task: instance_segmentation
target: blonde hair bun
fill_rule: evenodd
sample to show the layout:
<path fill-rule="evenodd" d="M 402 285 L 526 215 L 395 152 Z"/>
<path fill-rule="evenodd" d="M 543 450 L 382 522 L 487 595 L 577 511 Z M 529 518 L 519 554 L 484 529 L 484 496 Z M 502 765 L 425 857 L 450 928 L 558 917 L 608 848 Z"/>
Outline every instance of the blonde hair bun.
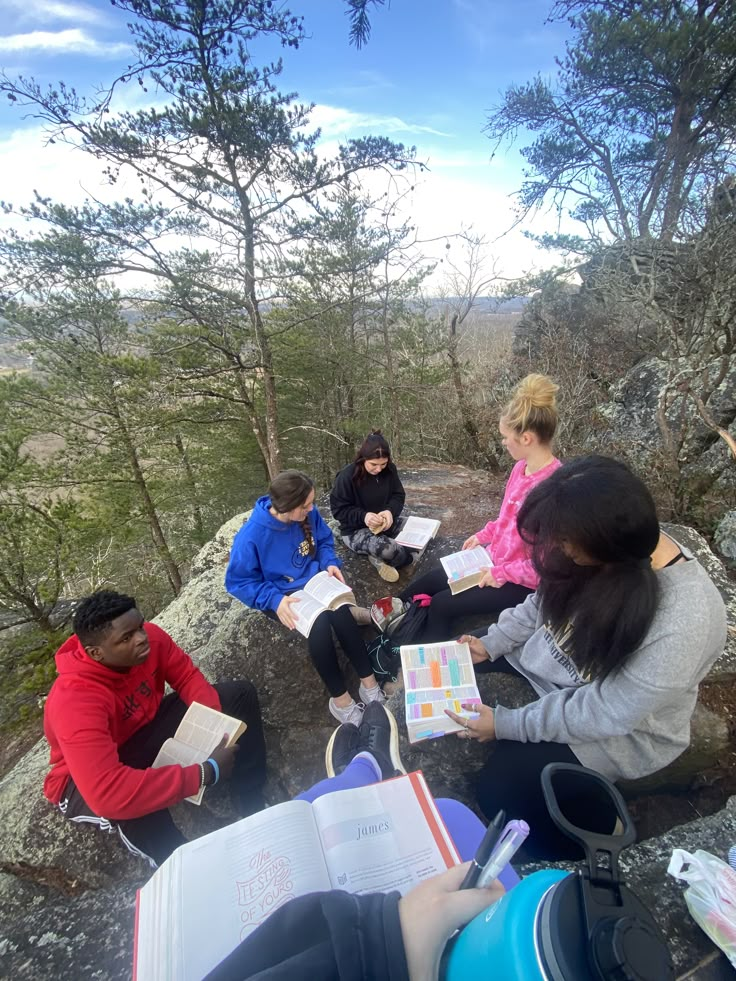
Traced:
<path fill-rule="evenodd" d="M 534 433 L 544 443 L 551 442 L 557 427 L 558 415 L 556 395 L 560 387 L 547 376 L 533 372 L 519 382 L 502 414 L 506 424 L 518 434 L 529 431 Z"/>

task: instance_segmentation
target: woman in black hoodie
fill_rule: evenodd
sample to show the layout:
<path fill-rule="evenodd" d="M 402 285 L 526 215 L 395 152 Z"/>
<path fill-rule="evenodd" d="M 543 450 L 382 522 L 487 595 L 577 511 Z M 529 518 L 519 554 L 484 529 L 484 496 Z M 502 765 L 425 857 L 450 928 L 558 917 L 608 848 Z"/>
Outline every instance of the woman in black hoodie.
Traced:
<path fill-rule="evenodd" d="M 330 505 L 333 516 L 339 523 L 343 541 L 348 548 L 359 554 L 366 554 L 383 579 L 390 582 L 396 582 L 399 576 L 397 570 L 411 563 L 413 557 L 410 551 L 393 540 L 399 528 L 398 520 L 404 505 L 405 492 L 396 468 L 391 459 L 389 443 L 378 429 L 368 435 L 359 449 L 354 461 L 337 474 L 330 496 Z"/>

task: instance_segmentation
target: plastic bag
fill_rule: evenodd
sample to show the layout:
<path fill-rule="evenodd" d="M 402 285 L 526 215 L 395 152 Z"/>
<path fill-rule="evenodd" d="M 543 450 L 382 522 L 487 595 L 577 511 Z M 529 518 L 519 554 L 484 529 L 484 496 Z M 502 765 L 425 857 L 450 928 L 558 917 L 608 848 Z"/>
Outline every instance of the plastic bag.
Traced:
<path fill-rule="evenodd" d="M 672 876 L 689 884 L 683 896 L 691 915 L 713 942 L 725 953 L 732 965 L 736 968 L 736 872 L 724 862 L 706 851 L 698 850 L 693 854 L 681 849 L 674 849 L 667 871 Z"/>

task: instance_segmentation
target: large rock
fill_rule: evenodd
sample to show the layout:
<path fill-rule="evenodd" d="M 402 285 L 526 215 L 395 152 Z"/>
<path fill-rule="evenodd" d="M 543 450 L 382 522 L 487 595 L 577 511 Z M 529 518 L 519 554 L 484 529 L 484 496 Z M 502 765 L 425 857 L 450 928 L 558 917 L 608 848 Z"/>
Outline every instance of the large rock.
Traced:
<path fill-rule="evenodd" d="M 671 524 L 663 524 L 665 531 L 688 548 L 699 560 L 719 590 L 726 606 L 728 626 L 728 631 L 725 651 L 716 662 L 706 678 L 710 681 L 723 681 L 733 679 L 736 675 L 736 587 L 726 572 L 722 563 L 709 547 L 704 537 L 693 529 L 686 526 Z"/>
<path fill-rule="evenodd" d="M 48 749 L 40 742 L 0 783 L 0 897 L 6 914 L 0 946 L 4 976 L 38 981 L 60 977 L 93 977 L 106 981 L 130 977 L 134 892 L 149 874 L 146 864 L 128 855 L 114 835 L 106 836 L 94 829 L 71 825 L 43 800 L 41 789 Z M 228 522 L 193 560 L 190 579 L 180 595 L 156 620 L 191 654 L 211 681 L 247 676 L 259 687 L 269 754 L 268 796 L 271 803 L 288 798 L 323 777 L 323 752 L 334 724 L 327 710 L 327 695 L 309 661 L 303 639 L 241 604 L 226 594 L 222 580 L 233 536 L 248 515 L 240 515 Z M 402 753 L 408 766 L 423 769 L 435 794 L 473 802 L 473 778 L 489 750 L 471 742 L 450 738 L 410 748 L 402 734 Z M 183 803 L 175 809 L 175 819 L 191 837 L 232 819 L 227 793 L 220 787 L 201 809 Z M 359 601 L 364 604 L 389 590 L 366 560 L 346 554 L 340 544 L 347 574 Z M 509 676 L 484 676 L 478 682 L 485 699 L 519 706 L 534 696 L 528 684 Z M 732 590 L 721 566 L 700 536 L 675 527 L 671 532 L 700 555 L 734 612 Z M 461 537 L 432 542 L 415 573 L 429 567 L 442 554 L 460 546 Z M 672 914 L 683 937 L 690 936 L 683 904 L 672 903 Z M 713 676 L 732 677 L 734 654 L 730 651 Z M 390 704 L 403 721 L 403 698 L 395 693 Z M 652 893 L 665 881 L 659 865 L 652 879 Z M 351 689 L 357 694 L 357 680 L 343 662 Z M 694 946 L 694 958 L 702 954 L 703 943 Z M 677 963 L 696 964 L 683 954 Z M 711 736 L 719 726 L 709 718 Z"/>
<path fill-rule="evenodd" d="M 732 510 L 726 513 L 720 521 L 715 532 L 715 542 L 718 549 L 723 556 L 733 562 L 736 558 L 736 511 Z"/>

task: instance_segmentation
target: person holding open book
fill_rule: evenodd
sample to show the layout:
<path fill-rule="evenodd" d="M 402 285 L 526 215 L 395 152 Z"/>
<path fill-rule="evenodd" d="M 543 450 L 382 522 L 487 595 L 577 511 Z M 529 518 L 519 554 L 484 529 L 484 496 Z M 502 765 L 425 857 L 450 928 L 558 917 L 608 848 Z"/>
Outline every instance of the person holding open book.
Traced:
<path fill-rule="evenodd" d="M 243 817 L 263 808 L 262 786 L 265 780 L 265 745 L 257 693 L 249 682 L 229 682 L 212 686 L 167 633 L 142 617 L 133 598 L 111 591 L 98 591 L 81 602 L 73 618 L 74 633 L 55 654 L 58 674 L 44 706 L 44 729 L 51 751 L 51 768 L 44 782 L 44 796 L 72 822 L 95 824 L 107 832 L 116 830 L 131 852 L 146 858 L 154 868 L 186 840 L 174 823 L 167 808 L 220 781 L 229 779 L 237 806 Z M 156 765 L 162 744 L 173 736 L 194 702 L 223 714 L 220 718 L 246 728 L 237 745 L 228 746 L 225 738 L 202 763 Z M 174 691 L 164 696 L 167 683 Z"/>
<path fill-rule="evenodd" d="M 252 515 L 235 536 L 225 579 L 226 590 L 247 606 L 261 611 L 272 619 L 277 619 L 289 630 L 299 629 L 307 638 L 308 651 L 313 663 L 329 692 L 329 712 L 340 722 L 360 722 L 362 708 L 349 693 L 337 658 L 333 632 L 360 679 L 360 697 L 363 704 L 385 699 L 373 673 L 368 653 L 358 625 L 348 605 L 339 605 L 341 593 L 349 600 L 353 594 L 345 587 L 340 562 L 335 553 L 332 533 L 314 505 L 315 492 L 312 480 L 300 471 L 288 470 L 277 475 L 270 484 L 268 494 L 257 500 Z M 302 618 L 299 607 L 308 607 L 311 615 Z M 330 580 L 344 588 L 330 589 Z"/>
<path fill-rule="evenodd" d="M 353 462 L 338 472 L 330 496 L 330 505 L 333 516 L 339 523 L 343 541 L 347 548 L 359 554 L 365 554 L 383 580 L 394 582 L 399 578 L 398 570 L 412 563 L 412 552 L 395 541 L 399 518 L 405 503 L 405 492 L 396 467 L 391 458 L 390 447 L 380 430 L 375 430 L 367 436 L 361 445 Z"/>
<path fill-rule="evenodd" d="M 396 721 L 382 704 L 368 704 L 360 725 L 341 725 L 332 735 L 325 754 L 328 777 L 295 799 L 321 805 L 319 824 L 327 829 L 323 844 L 335 872 L 336 889 L 303 884 L 295 888 L 296 875 L 284 841 L 305 842 L 305 831 L 297 835 L 297 824 L 286 826 L 282 804 L 267 812 L 282 833 L 277 854 L 282 879 L 289 881 L 289 901 L 277 909 L 279 897 L 272 902 L 273 912 L 257 926 L 237 926 L 235 935 L 246 938 L 206 975 L 206 981 L 243 981 L 248 978 L 311 978 L 327 981 L 342 979 L 384 979 L 426 981 L 438 977 L 441 956 L 450 935 L 520 881 L 508 864 L 488 887 L 470 887 L 465 880 L 469 865 L 486 833 L 486 827 L 470 809 L 454 799 L 433 800 L 420 773 L 391 780 L 405 772 L 400 758 Z M 273 830 L 261 841 L 255 828 L 251 828 L 244 850 L 273 852 Z M 366 836 L 356 846 L 349 830 L 363 827 Z M 244 901 L 256 890 L 239 877 Z M 320 855 L 307 854 L 310 869 L 317 867 Z M 261 866 L 258 886 L 269 878 Z M 243 868 L 251 868 L 246 854 L 240 858 Z M 453 847 L 444 854 L 437 841 Z M 167 978 L 152 967 L 151 976 Z M 179 978 L 175 965 L 169 975 Z"/>
<path fill-rule="evenodd" d="M 405 601 L 418 594 L 429 594 L 432 599 L 424 629 L 417 641 L 433 642 L 449 639 L 453 636 L 453 622 L 458 618 L 481 614 L 495 615 L 522 602 L 537 587 L 538 577 L 527 549 L 516 528 L 516 517 L 528 493 L 562 465 L 551 449 L 558 421 L 556 401 L 557 385 L 544 375 L 530 374 L 520 382 L 502 413 L 499 428 L 506 450 L 516 462 L 508 481 L 498 517 L 465 541 L 462 547 L 470 560 L 476 559 L 468 550 L 473 550 L 481 559 L 464 563 L 462 553 L 446 557 L 442 565 L 412 581 L 398 596 Z M 466 570 L 472 574 L 468 579 L 469 588 L 447 576 L 460 577 Z M 457 571 L 450 563 L 456 558 Z"/>
<path fill-rule="evenodd" d="M 570 841 L 554 826 L 543 800 L 540 775 L 547 763 L 583 764 L 611 779 L 636 779 L 656 772 L 677 758 L 689 746 L 691 717 L 697 701 L 698 686 L 725 647 L 727 614 L 719 591 L 693 555 L 659 528 L 655 504 L 645 484 L 622 463 L 602 456 L 590 456 L 568 462 L 529 494 L 518 515 L 519 534 L 529 545 L 540 582 L 537 591 L 522 604 L 504 612 L 483 637 L 463 636 L 478 670 L 522 675 L 540 696 L 521 708 L 482 706 L 472 721 L 449 712 L 463 727 L 462 738 L 497 742 L 479 777 L 478 798 L 483 812 L 490 816 L 503 806 L 526 820 L 533 829 L 526 852 L 538 859 L 572 858 Z M 609 834 L 613 829 L 610 802 L 572 799 L 561 802 L 571 823 Z"/>

